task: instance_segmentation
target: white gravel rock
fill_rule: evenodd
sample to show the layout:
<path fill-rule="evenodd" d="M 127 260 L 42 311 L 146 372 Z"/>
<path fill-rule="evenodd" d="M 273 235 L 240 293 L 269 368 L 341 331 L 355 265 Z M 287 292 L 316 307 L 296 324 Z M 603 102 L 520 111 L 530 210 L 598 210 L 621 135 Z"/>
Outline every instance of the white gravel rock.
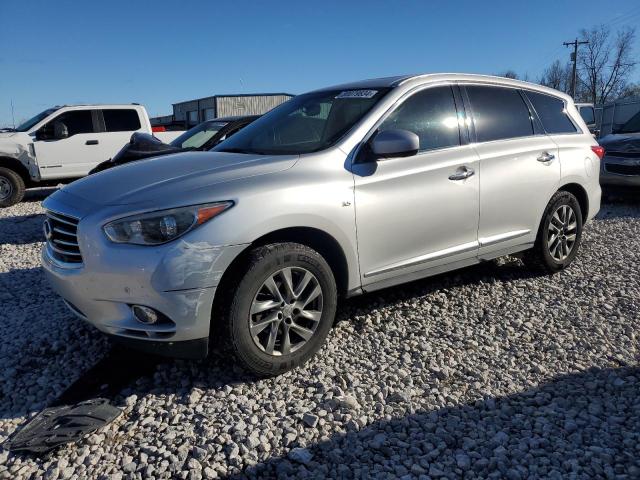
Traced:
<path fill-rule="evenodd" d="M 201 362 L 163 360 L 150 375 L 136 379 L 116 396 L 115 402 L 126 410 L 119 419 L 82 441 L 41 458 L 0 452 L 0 478 L 222 478 L 230 476 L 298 478 L 640 478 L 640 350 L 637 340 L 640 330 L 640 204 L 636 201 L 605 204 L 598 218 L 586 227 L 579 257 L 569 270 L 553 276 L 536 276 L 515 259 L 501 260 L 341 302 L 337 322 L 319 355 L 301 368 L 272 379 L 251 379 L 222 351 Z M 39 265 L 43 195 L 30 193 L 28 201 L 0 212 L 0 443 L 104 356 L 110 345 L 99 332 L 73 317 L 46 283 Z"/>

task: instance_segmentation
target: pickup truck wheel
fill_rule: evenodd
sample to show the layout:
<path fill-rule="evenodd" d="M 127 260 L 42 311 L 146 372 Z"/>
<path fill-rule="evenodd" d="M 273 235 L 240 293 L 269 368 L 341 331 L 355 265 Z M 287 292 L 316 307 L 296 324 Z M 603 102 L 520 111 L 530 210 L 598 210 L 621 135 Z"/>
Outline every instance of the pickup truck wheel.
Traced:
<path fill-rule="evenodd" d="M 302 365 L 320 349 L 333 323 L 337 301 L 336 283 L 331 269 L 322 256 L 310 248 L 300 244 L 290 243 L 279 243 L 258 248 L 251 253 L 248 263 L 238 282 L 228 311 L 227 330 L 230 336 L 232 350 L 239 361 L 250 371 L 261 376 L 275 375 Z"/>
<path fill-rule="evenodd" d="M 537 270 L 552 273 L 560 271 L 568 267 L 575 258 L 580 245 L 583 225 L 581 207 L 575 196 L 569 192 L 559 191 L 553 196 L 548 205 L 541 223 L 534 248 L 526 252 L 523 259 L 526 264 Z"/>
<path fill-rule="evenodd" d="M 25 191 L 25 185 L 24 181 L 20 175 L 14 171 L 4 167 L 0 167 L 0 207 L 8 207 L 20 202 L 23 199 Z"/>

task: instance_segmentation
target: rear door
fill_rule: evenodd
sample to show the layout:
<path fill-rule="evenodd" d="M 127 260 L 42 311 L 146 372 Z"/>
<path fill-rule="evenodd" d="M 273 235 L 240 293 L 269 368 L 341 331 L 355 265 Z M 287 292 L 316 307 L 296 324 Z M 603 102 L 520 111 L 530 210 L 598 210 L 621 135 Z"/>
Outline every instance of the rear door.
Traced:
<path fill-rule="evenodd" d="M 138 110 L 134 108 L 118 107 L 112 108 L 103 108 L 99 110 L 99 115 L 100 127 L 95 139 L 97 143 L 94 143 L 95 153 L 92 157 L 94 163 L 87 165 L 86 173 L 99 163 L 112 158 L 130 139 L 133 132 L 141 130 L 142 126 Z"/>
<path fill-rule="evenodd" d="M 518 89 L 504 86 L 486 85 L 465 85 L 464 89 L 467 101 L 473 114 L 474 147 L 480 158 L 480 216 L 478 234 L 480 256 L 534 242 L 543 212 L 560 179 L 561 173 L 557 146 L 550 137 L 545 134 L 531 109 L 523 93 Z"/>

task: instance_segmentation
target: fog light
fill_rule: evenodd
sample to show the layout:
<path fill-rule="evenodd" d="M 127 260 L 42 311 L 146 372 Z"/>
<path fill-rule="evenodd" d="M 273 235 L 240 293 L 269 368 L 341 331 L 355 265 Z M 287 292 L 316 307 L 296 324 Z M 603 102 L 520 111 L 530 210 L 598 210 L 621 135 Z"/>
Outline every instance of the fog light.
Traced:
<path fill-rule="evenodd" d="M 142 323 L 148 325 L 155 324 L 158 320 L 158 314 L 152 309 L 148 307 L 138 305 L 134 305 L 132 308 L 133 313 L 137 320 Z"/>

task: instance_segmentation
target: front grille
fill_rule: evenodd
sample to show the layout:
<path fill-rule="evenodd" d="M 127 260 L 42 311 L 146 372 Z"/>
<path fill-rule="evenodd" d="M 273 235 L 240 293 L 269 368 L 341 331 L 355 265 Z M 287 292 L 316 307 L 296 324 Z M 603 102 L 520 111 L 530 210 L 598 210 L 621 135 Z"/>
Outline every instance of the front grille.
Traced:
<path fill-rule="evenodd" d="M 621 158 L 640 158 L 640 152 L 632 152 L 614 151 L 610 151 L 606 150 L 606 155 L 609 156 Z"/>
<path fill-rule="evenodd" d="M 46 217 L 44 227 L 45 235 L 50 254 L 54 258 L 60 261 L 68 263 L 82 263 L 82 257 L 77 240 L 77 227 L 79 220 L 70 216 L 51 211 L 46 211 Z"/>
<path fill-rule="evenodd" d="M 606 163 L 605 166 L 606 171 L 615 174 L 633 176 L 640 175 L 640 165 L 628 165 L 620 164 Z"/>

